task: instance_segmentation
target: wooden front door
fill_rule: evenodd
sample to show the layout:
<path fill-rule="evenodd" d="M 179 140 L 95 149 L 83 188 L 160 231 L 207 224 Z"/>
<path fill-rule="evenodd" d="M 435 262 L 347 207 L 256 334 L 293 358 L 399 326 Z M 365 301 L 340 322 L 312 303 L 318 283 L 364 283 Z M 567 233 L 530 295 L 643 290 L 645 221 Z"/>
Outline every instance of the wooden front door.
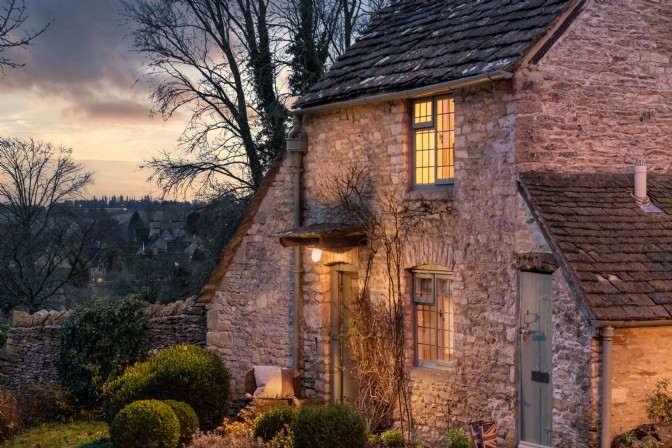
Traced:
<path fill-rule="evenodd" d="M 350 352 L 347 342 L 348 324 L 350 306 L 359 293 L 357 270 L 349 265 L 339 265 L 332 270 L 332 281 L 331 322 L 330 326 L 331 334 L 331 401 L 348 402 L 353 403 L 357 393 L 357 385 L 354 368 L 355 364 Z"/>
<path fill-rule="evenodd" d="M 521 271 L 519 275 L 519 297 L 520 385 L 520 423 L 521 430 L 520 447 L 550 447 L 552 432 L 552 320 L 551 275 L 547 274 Z"/>

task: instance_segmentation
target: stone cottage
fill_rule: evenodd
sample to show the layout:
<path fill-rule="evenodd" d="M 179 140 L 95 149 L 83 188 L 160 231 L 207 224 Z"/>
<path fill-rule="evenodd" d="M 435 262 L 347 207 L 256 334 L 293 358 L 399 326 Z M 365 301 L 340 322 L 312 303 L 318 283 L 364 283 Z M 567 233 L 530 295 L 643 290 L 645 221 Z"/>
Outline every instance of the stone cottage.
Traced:
<path fill-rule="evenodd" d="M 383 197 L 425 212 L 405 234 L 401 264 L 410 400 L 417 438 L 438 447 L 448 427 L 480 419 L 496 422 L 498 447 L 607 447 L 614 436 L 645 421 L 644 400 L 660 378 L 672 376 L 672 266 L 672 63 L 672 3 L 668 0 L 525 0 L 516 1 L 400 0 L 381 12 L 359 39 L 297 105 L 286 151 L 271 168 L 247 215 L 199 298 L 208 307 L 208 346 L 219 351 L 232 370 L 234 393 L 243 394 L 245 373 L 256 364 L 298 368 L 304 397 L 338 400 L 350 398 L 356 385 L 343 341 L 333 333 L 345 318 L 338 306 L 355 298 L 368 273 L 371 297 L 386 297 L 387 285 L 381 257 L 374 257 L 372 268 L 366 267 L 371 244 L 360 224 L 347 215 L 335 220 L 325 203 L 333 178 L 355 170 L 364 178 L 372 208 L 385 215 Z"/>

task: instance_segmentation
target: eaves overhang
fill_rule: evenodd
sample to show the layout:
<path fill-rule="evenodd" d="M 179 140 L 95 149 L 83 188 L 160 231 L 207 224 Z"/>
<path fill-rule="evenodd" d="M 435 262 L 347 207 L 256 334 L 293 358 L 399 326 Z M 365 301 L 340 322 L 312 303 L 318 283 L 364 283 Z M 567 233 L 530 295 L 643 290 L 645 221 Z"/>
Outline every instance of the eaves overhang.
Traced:
<path fill-rule="evenodd" d="M 286 247 L 305 246 L 329 250 L 330 249 L 339 249 L 366 245 L 366 233 L 364 227 L 355 225 L 336 223 L 322 223 L 290 229 L 272 234 L 271 236 L 279 239 L 281 246 Z"/>
<path fill-rule="evenodd" d="M 383 93 L 359 97 L 347 100 L 330 102 L 312 106 L 300 107 L 292 112 L 297 115 L 305 115 L 313 113 L 358 106 L 408 99 L 413 99 L 431 96 L 457 89 L 463 88 L 499 80 L 511 79 L 513 75 L 511 72 L 499 70 L 478 75 L 462 78 L 441 83 L 407 90 Z"/>

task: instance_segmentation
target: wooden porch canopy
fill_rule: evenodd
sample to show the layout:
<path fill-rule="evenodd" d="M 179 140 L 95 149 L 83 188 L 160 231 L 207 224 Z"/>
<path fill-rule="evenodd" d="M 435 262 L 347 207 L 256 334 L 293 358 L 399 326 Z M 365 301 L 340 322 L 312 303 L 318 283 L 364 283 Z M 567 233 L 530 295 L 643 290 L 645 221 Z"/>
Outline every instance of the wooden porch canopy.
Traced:
<path fill-rule="evenodd" d="M 285 247 L 302 246 L 309 246 L 327 250 L 351 247 L 361 246 L 366 244 L 366 235 L 363 227 L 348 224 L 334 223 L 324 223 L 313 225 L 300 227 L 272 234 L 271 236 L 279 238 L 281 245 Z"/>

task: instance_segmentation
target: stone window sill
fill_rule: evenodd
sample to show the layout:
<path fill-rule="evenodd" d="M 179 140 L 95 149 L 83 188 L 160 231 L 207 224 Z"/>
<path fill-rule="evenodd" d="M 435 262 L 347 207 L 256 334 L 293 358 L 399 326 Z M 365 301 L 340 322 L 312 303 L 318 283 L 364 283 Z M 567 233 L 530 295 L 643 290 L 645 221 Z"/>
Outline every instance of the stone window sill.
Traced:
<path fill-rule="evenodd" d="M 435 366 L 433 367 L 417 366 L 412 367 L 409 372 L 411 379 L 420 380 L 440 380 L 446 382 L 452 382 L 454 371 L 453 365 L 447 365 L 445 366 Z"/>
<path fill-rule="evenodd" d="M 450 201 L 454 200 L 454 191 L 453 187 L 448 189 L 426 190 L 412 190 L 407 192 L 405 199 L 408 200 L 423 200 L 434 201 L 439 200 L 446 201 Z"/>

